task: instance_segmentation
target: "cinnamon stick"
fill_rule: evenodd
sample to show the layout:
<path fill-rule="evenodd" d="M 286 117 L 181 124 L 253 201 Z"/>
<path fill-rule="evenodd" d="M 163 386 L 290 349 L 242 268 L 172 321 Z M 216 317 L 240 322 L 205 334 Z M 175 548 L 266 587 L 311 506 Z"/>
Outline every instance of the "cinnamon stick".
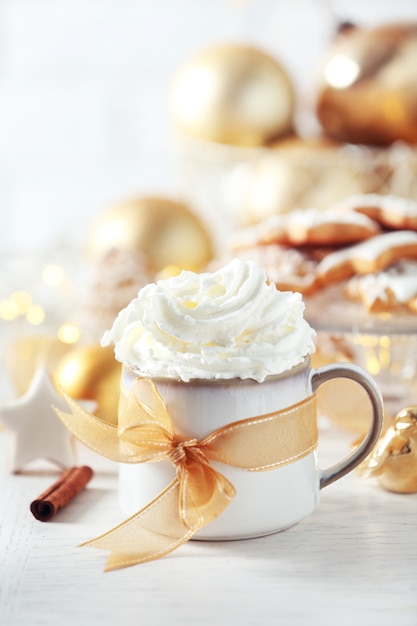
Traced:
<path fill-rule="evenodd" d="M 93 475 L 92 469 L 86 465 L 79 467 L 73 467 L 66 470 L 55 483 L 30 504 L 30 509 L 32 513 L 37 520 L 46 522 L 52 518 L 58 511 L 64 507 L 80 493 L 91 479 Z"/>

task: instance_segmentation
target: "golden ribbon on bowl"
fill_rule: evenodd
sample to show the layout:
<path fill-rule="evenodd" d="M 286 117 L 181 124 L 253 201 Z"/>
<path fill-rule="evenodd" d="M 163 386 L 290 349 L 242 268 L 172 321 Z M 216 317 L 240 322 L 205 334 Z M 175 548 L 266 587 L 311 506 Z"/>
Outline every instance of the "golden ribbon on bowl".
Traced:
<path fill-rule="evenodd" d="M 72 415 L 55 409 L 58 416 L 67 428 L 84 444 L 106 457 L 122 463 L 140 463 L 170 459 L 176 469 L 176 478 L 149 504 L 115 528 L 83 545 L 110 550 L 106 571 L 157 559 L 167 554 L 189 540 L 201 528 L 219 516 L 235 495 L 235 489 L 228 479 L 212 467 L 209 461 L 216 461 L 250 471 L 271 470 L 303 458 L 317 447 L 316 402 L 315 395 L 280 411 L 235 422 L 216 430 L 200 441 L 175 433 L 170 415 L 154 383 L 149 379 L 136 378 L 127 397 L 120 407 L 117 425 L 105 422 L 87 411 L 65 394 Z M 262 446 L 253 445 L 257 441 L 262 441 Z"/>

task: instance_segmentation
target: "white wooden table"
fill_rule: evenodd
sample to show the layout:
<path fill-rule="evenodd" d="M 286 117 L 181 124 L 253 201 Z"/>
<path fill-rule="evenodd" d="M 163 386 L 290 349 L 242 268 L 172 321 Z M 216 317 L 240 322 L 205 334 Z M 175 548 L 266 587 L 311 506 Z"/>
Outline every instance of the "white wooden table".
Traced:
<path fill-rule="evenodd" d="M 34 520 L 28 504 L 56 479 L 57 474 L 44 465 L 23 475 L 11 475 L 7 470 L 7 454 L 11 444 L 11 435 L 3 430 L 0 435 L 0 624 L 10 626 L 78 626 L 209 625 L 339 625 L 417 626 L 417 495 L 401 495 L 385 492 L 374 481 L 365 481 L 353 473 L 323 490 L 319 507 L 313 515 L 289 530 L 263 538 L 236 542 L 190 542 L 162 560 L 107 573 L 102 571 L 106 558 L 106 552 L 76 546 L 124 520 L 118 505 L 116 466 L 81 448 L 81 461 L 93 466 L 96 474 L 87 489 L 47 524 Z M 349 439 L 326 429 L 321 435 L 320 453 L 322 465 L 347 451 Z"/>

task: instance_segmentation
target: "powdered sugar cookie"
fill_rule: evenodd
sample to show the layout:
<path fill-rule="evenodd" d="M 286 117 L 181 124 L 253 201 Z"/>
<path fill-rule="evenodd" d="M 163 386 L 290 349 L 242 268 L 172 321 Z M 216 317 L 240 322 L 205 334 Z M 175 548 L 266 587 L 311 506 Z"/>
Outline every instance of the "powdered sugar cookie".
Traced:
<path fill-rule="evenodd" d="M 381 229 L 375 221 L 360 213 L 329 210 L 322 211 L 315 209 L 295 210 L 290 213 L 280 216 L 283 223 L 275 228 L 272 219 L 265 232 L 264 241 L 282 243 L 290 245 L 303 245 L 338 246 L 365 240 L 380 233 Z"/>
<path fill-rule="evenodd" d="M 417 230 L 417 202 L 411 199 L 390 195 L 368 194 L 359 194 L 350 196 L 343 201 L 333 206 L 333 210 L 340 211 L 352 210 L 366 216 L 380 224 L 385 228 L 406 230 Z"/>
<path fill-rule="evenodd" d="M 417 232 L 406 230 L 402 231 L 394 231 L 378 235 L 361 243 L 338 250 L 329 254 L 318 264 L 317 271 L 319 279 L 324 284 L 342 281 L 349 278 L 355 274 L 365 274 L 379 272 L 402 259 L 417 259 Z"/>
<path fill-rule="evenodd" d="M 294 210 L 289 213 L 274 216 L 249 229 L 243 231 L 237 235 L 234 244 L 238 249 L 248 245 L 276 243 L 280 245 L 295 246 L 330 246 L 337 247 L 343 245 L 360 242 L 381 233 L 380 225 L 365 215 L 351 211 L 306 209 L 304 210 Z"/>
<path fill-rule="evenodd" d="M 368 311 L 373 312 L 378 312 L 391 311 L 401 307 L 405 307 L 413 311 L 416 311 L 417 297 L 417 261 L 401 261 L 391 266 L 384 271 L 360 276 L 357 275 L 351 278 L 346 285 L 345 292 L 348 297 L 362 301 Z"/>

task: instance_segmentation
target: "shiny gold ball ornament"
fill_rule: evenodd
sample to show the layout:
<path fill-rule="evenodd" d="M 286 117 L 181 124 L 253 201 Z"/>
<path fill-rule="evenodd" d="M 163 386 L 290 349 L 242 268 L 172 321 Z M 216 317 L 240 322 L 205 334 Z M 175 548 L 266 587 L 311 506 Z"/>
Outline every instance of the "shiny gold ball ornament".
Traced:
<path fill-rule="evenodd" d="M 196 139 L 248 147 L 265 145 L 291 131 L 294 108 L 294 90 L 288 75 L 279 62 L 267 53 L 250 46 L 229 44 L 215 46 L 198 53 L 181 68 L 174 77 L 170 92 L 170 108 L 173 124 L 182 133 Z"/>
<path fill-rule="evenodd" d="M 205 267 L 213 255 L 211 236 L 199 216 L 186 205 L 168 198 L 158 197 L 142 197 L 129 200 L 117 205 L 98 215 L 92 225 L 88 243 L 88 250 L 93 255 L 99 256 L 114 248 L 142 252 L 150 270 L 155 273 L 170 265 L 176 265 L 182 269 L 198 271 Z"/>
<path fill-rule="evenodd" d="M 405 23 L 403 24 L 390 24 L 374 28 L 362 28 L 350 25 L 341 28 L 334 41 L 322 71 L 321 83 L 318 90 L 317 115 L 320 122 L 327 134 L 337 140 L 350 143 L 360 143 L 385 146 L 399 140 L 412 144 L 417 142 L 417 23 Z"/>
<path fill-rule="evenodd" d="M 57 387 L 60 387 L 73 398 L 77 400 L 92 400 L 97 402 L 97 408 L 94 412 L 97 416 L 110 423 L 117 423 L 117 416 L 120 386 L 121 364 L 115 360 L 113 347 L 104 348 L 97 344 L 89 344 L 75 347 L 62 358 L 54 372 L 54 381 Z"/>

